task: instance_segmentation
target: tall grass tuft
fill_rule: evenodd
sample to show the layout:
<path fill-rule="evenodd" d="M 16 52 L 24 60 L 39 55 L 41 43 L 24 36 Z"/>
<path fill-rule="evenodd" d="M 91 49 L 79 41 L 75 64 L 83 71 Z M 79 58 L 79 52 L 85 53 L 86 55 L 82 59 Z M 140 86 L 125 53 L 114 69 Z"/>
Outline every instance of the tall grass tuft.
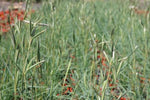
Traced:
<path fill-rule="evenodd" d="M 149 58 L 149 50 L 150 46 L 149 41 L 149 14 L 146 16 L 136 14 L 133 10 L 129 9 L 130 1 L 110 0 L 96 0 L 92 1 L 88 0 L 57 0 L 49 0 L 51 1 L 44 0 L 41 7 L 23 21 L 21 22 L 17 21 L 11 30 L 6 36 L 0 35 L 0 100 L 6 100 L 31 99 L 35 100 L 40 99 L 47 100 L 59 100 L 61 99 L 66 100 L 70 99 L 75 100 L 112 100 L 134 100 L 138 99 L 142 100 L 146 100 L 150 99 L 149 95 L 150 93 L 150 76 L 149 72 L 150 68 Z M 27 14 L 31 6 L 27 5 L 25 9 Z M 26 0 L 27 4 L 31 4 L 30 0 Z"/>

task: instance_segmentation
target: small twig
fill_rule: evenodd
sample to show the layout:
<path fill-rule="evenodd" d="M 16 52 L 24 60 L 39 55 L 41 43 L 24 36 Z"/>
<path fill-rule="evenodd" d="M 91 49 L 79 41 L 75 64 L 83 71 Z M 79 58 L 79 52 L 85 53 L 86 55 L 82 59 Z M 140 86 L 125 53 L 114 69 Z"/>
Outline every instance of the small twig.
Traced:
<path fill-rule="evenodd" d="M 41 23 L 37 23 L 31 22 L 31 24 L 37 25 L 36 24 L 40 26 L 51 26 L 49 24 Z M 29 24 L 30 22 L 31 21 L 25 20 L 22 21 Z"/>

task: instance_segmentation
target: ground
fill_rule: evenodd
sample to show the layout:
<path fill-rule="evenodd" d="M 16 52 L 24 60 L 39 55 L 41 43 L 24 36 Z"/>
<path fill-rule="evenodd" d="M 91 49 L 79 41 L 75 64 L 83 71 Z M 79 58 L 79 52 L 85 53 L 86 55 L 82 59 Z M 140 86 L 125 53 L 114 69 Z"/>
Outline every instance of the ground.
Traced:
<path fill-rule="evenodd" d="M 4 1 L 0 1 L 0 11 L 2 11 L 6 10 L 10 8 L 16 8 L 25 9 L 26 5 L 26 3 L 24 2 L 15 2 L 15 3 Z M 37 9 L 41 4 L 39 3 L 36 3 L 32 4 L 33 9 Z"/>

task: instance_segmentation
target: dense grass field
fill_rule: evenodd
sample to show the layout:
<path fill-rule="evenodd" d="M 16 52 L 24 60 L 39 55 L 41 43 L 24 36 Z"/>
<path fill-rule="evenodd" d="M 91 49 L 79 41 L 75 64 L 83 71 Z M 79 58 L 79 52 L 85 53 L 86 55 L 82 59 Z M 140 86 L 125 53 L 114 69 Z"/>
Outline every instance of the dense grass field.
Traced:
<path fill-rule="evenodd" d="M 132 9 L 128 9 L 130 5 L 137 5 L 133 4 L 127 0 L 96 0 L 92 1 L 88 0 L 88 2 L 81 0 L 58 0 L 49 2 L 43 1 L 42 7 L 26 18 L 31 23 L 28 23 L 17 21 L 10 31 L 6 34 L 1 33 L 0 38 L 0 100 L 150 100 L 150 47 L 150 20 L 149 15 L 137 14 Z M 47 25 L 39 25 L 39 23 L 43 23 Z M 30 10 L 30 5 L 26 8 Z"/>

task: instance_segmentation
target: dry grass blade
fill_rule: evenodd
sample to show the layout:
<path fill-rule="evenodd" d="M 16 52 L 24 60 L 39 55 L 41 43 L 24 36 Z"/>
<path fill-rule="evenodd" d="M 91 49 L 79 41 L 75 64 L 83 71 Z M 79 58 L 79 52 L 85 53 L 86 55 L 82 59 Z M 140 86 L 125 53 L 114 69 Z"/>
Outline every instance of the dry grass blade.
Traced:
<path fill-rule="evenodd" d="M 41 60 L 43 61 L 38 62 L 35 64 L 27 68 L 25 72 L 26 73 L 31 69 L 36 66 L 40 64 L 45 62 L 45 60 Z"/>
<path fill-rule="evenodd" d="M 37 24 L 35 25 L 42 26 L 51 26 L 49 24 L 41 23 L 37 23 L 31 22 L 27 20 L 23 20 L 23 22 L 30 24 L 30 23 L 34 25 Z"/>

